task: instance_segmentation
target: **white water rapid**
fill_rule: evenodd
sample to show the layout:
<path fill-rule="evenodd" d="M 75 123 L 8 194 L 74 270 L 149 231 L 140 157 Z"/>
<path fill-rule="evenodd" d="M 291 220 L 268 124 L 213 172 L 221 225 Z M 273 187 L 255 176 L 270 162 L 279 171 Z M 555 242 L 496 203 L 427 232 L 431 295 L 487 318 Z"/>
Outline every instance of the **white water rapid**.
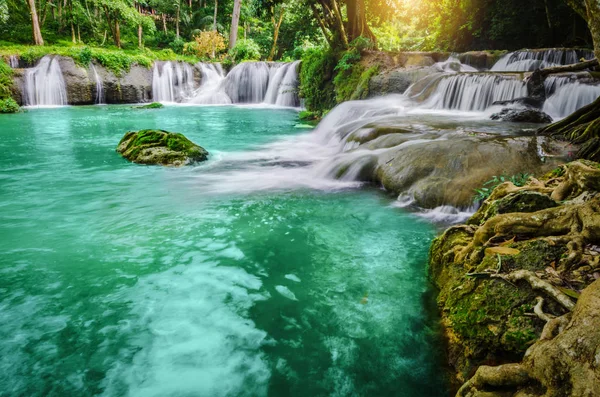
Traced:
<path fill-rule="evenodd" d="M 226 76 L 219 64 L 207 64 L 201 63 L 196 65 L 202 75 L 202 84 L 186 102 L 193 104 L 211 104 L 215 105 L 232 104 L 266 104 L 287 107 L 298 107 L 300 103 L 297 94 L 299 61 L 289 63 L 246 62 L 236 65 Z"/>
<path fill-rule="evenodd" d="M 155 62 L 153 69 L 152 92 L 153 101 L 158 102 L 180 102 L 191 97 L 194 90 L 194 74 L 192 66 L 186 63 L 180 62 Z"/>
<path fill-rule="evenodd" d="M 58 58 L 46 55 L 42 58 L 35 67 L 26 70 L 23 88 L 23 101 L 25 106 L 60 106 L 68 104 L 67 97 L 66 88 Z"/>

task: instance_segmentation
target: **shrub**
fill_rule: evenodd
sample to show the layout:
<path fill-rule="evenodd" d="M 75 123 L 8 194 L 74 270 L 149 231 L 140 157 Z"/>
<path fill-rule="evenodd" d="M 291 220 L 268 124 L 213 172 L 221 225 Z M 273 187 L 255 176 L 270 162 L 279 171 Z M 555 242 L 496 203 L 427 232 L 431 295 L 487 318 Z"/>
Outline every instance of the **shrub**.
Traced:
<path fill-rule="evenodd" d="M 189 55 L 195 55 L 201 58 L 213 58 L 227 48 L 226 44 L 225 37 L 216 31 L 204 31 L 194 36 L 195 42 L 187 43 L 184 49 L 184 54 Z"/>
<path fill-rule="evenodd" d="M 525 173 L 521 173 L 511 176 L 503 175 L 497 176 L 493 176 L 489 181 L 485 182 L 481 188 L 475 190 L 476 193 L 474 199 L 475 202 L 486 200 L 491 194 L 496 187 L 505 182 L 511 181 L 515 186 L 521 187 L 525 185 L 531 176 L 531 174 Z"/>
<path fill-rule="evenodd" d="M 184 49 L 185 43 L 185 42 L 181 37 L 177 37 L 176 39 L 169 43 L 170 50 L 171 48 L 175 54 L 182 54 Z"/>
<path fill-rule="evenodd" d="M 18 104 L 11 98 L 8 98 L 4 99 L 0 99 L 0 113 L 15 113 L 20 111 L 20 108 Z"/>
<path fill-rule="evenodd" d="M 13 70 L 0 58 L 0 99 L 10 98 L 11 93 L 10 88 L 13 84 L 12 79 Z"/>
<path fill-rule="evenodd" d="M 307 49 L 302 59 L 300 75 L 300 95 L 305 101 L 306 108 L 311 111 L 323 112 L 332 108 L 336 105 L 333 79 L 334 69 L 337 63 L 335 54 L 327 47 L 314 47 L 316 48 Z"/>
<path fill-rule="evenodd" d="M 235 46 L 228 52 L 235 62 L 249 61 L 254 60 L 252 61 L 260 60 L 261 56 L 260 51 L 260 47 L 251 39 L 241 39 L 237 41 Z"/>

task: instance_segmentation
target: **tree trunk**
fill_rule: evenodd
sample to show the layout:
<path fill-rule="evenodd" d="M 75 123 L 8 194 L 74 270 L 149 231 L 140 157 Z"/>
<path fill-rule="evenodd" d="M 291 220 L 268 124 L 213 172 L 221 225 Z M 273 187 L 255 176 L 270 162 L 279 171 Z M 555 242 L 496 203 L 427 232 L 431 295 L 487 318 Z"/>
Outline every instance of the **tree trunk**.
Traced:
<path fill-rule="evenodd" d="M 75 32 L 75 30 L 73 22 L 71 20 L 70 24 L 72 37 L 72 43 L 75 44 L 77 43 Z"/>
<path fill-rule="evenodd" d="M 141 24 L 138 24 L 138 46 L 141 50 L 143 47 L 142 39 L 143 33 L 143 29 Z"/>
<path fill-rule="evenodd" d="M 370 39 L 376 45 L 376 37 L 370 29 L 367 23 L 366 16 L 365 0 L 346 0 L 347 7 L 348 25 L 348 41 L 352 41 L 361 36 Z"/>
<path fill-rule="evenodd" d="M 115 43 L 118 48 L 121 48 L 120 28 L 120 27 L 118 19 L 115 19 Z"/>
<path fill-rule="evenodd" d="M 596 58 L 600 60 L 600 3 L 596 0 L 585 0 L 587 19 L 586 17 L 587 22 L 592 38 L 594 46 L 594 53 Z"/>
<path fill-rule="evenodd" d="M 339 40 L 334 40 L 334 43 L 341 44 L 342 48 L 347 49 L 349 45 L 348 44 L 348 38 L 344 26 L 341 13 L 338 5 L 336 0 L 331 0 L 330 3 L 331 7 L 329 7 L 326 0 L 320 0 L 320 3 L 323 9 L 326 18 L 325 19 L 330 21 L 329 23 L 330 27 L 330 31 L 337 33 L 337 37 Z"/>
<path fill-rule="evenodd" d="M 177 8 L 176 17 L 176 38 L 179 38 L 180 36 L 179 24 L 180 16 L 180 7 L 178 4 Z"/>
<path fill-rule="evenodd" d="M 272 20 L 274 27 L 274 33 L 273 44 L 271 50 L 269 54 L 268 61 L 273 61 L 273 60 L 277 46 L 278 37 L 281 24 L 284 16 L 285 10 L 284 6 L 282 5 L 280 9 L 280 13 L 279 18 L 277 22 L 275 21 L 275 17 L 273 16 Z"/>
<path fill-rule="evenodd" d="M 230 30 L 229 47 L 230 49 L 234 47 L 237 41 L 238 29 L 240 13 L 241 5 L 241 0 L 234 0 L 234 6 L 232 16 L 232 21 Z"/>
<path fill-rule="evenodd" d="M 162 16 L 163 30 L 166 35 L 167 31 L 166 16 L 163 12 L 161 15 Z"/>
<path fill-rule="evenodd" d="M 218 0 L 215 0 L 214 10 L 213 25 L 213 29 L 216 33 L 217 29 L 217 20 L 218 4 Z M 214 58 L 214 53 L 213 56 Z"/>
<path fill-rule="evenodd" d="M 44 45 L 44 43 L 40 28 L 38 16 L 35 3 L 35 0 L 28 0 L 28 4 L 29 6 L 32 24 L 32 30 L 34 42 L 35 45 Z"/>

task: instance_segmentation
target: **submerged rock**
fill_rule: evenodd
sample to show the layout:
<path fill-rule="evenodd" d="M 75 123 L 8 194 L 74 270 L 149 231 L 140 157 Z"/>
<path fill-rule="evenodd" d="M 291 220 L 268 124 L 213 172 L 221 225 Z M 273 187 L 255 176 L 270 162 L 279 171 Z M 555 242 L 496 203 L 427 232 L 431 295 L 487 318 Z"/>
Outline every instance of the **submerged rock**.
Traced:
<path fill-rule="evenodd" d="M 550 116 L 542 111 L 537 109 L 527 108 L 522 109 L 508 108 L 504 108 L 500 112 L 493 114 L 490 118 L 493 120 L 497 120 L 509 122 L 543 123 L 547 124 L 552 122 L 553 120 Z"/>
<path fill-rule="evenodd" d="M 122 155 L 125 159 L 135 163 L 153 165 L 176 166 L 180 166 L 196 162 L 205 161 L 208 157 L 208 152 L 203 148 L 195 144 L 179 133 L 172 133 L 161 130 L 142 130 L 135 132 L 136 131 L 127 132 L 119 143 L 116 151 Z"/>

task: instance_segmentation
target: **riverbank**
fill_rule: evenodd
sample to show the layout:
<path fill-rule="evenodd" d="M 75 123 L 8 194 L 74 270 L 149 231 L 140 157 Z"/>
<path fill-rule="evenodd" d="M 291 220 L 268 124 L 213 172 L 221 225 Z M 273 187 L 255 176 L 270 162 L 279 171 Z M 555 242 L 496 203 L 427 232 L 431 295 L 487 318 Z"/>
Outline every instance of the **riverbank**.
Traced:
<path fill-rule="evenodd" d="M 429 274 L 439 293 L 437 300 L 448 345 L 448 362 L 454 373 L 455 388 L 463 386 L 458 396 L 512 396 L 525 391 L 529 395 L 592 396 L 600 387 L 600 378 L 595 370 L 600 321 L 598 310 L 598 281 L 600 274 L 600 164 L 586 161 L 576 161 L 562 166 L 519 187 L 507 182 L 497 187 L 483 205 L 465 224 L 451 227 L 433 242 L 430 252 Z"/>

